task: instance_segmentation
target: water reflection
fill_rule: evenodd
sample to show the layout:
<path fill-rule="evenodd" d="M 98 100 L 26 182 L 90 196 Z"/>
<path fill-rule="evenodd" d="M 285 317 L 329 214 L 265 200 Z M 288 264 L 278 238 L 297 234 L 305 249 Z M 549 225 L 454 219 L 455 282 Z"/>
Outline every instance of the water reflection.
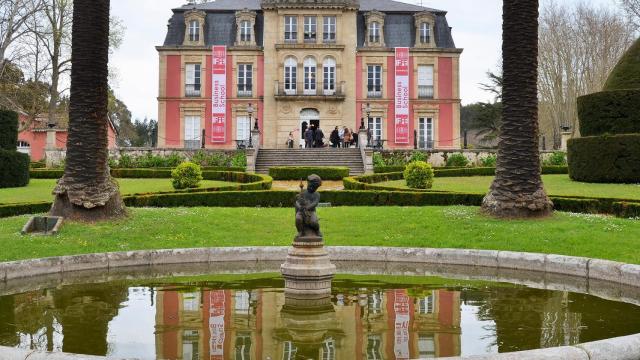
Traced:
<path fill-rule="evenodd" d="M 334 286 L 332 297 L 321 300 L 306 300 L 286 298 L 278 283 L 264 286 L 240 282 L 231 284 L 212 282 L 190 285 L 161 285 L 136 287 L 123 283 L 71 286 L 0 297 L 0 344 L 14 347 L 149 359 L 263 360 L 338 359 L 385 360 L 474 355 L 488 353 L 514 351 L 573 344 L 640 332 L 640 311 L 637 307 L 580 294 L 539 290 L 509 285 L 455 287 L 354 284 Z M 144 354 L 131 346 L 150 336 Z M 461 309 L 467 312 L 462 320 Z"/>

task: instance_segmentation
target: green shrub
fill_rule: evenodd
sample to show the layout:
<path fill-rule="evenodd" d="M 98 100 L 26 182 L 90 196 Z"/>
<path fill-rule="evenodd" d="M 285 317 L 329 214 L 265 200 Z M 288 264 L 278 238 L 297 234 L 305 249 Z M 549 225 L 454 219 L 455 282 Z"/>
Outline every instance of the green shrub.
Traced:
<path fill-rule="evenodd" d="M 421 151 L 416 150 L 412 152 L 409 161 L 409 163 L 415 162 L 417 161 L 428 162 L 429 156 L 429 154 Z"/>
<path fill-rule="evenodd" d="M 385 160 L 384 159 L 381 153 L 377 152 L 374 152 L 373 155 L 373 163 L 374 167 L 382 167 L 386 166 Z"/>
<path fill-rule="evenodd" d="M 30 165 L 30 169 L 42 169 L 46 168 L 46 165 L 45 161 L 41 160 L 42 161 L 31 162 Z"/>
<path fill-rule="evenodd" d="M 19 118 L 18 113 L 12 111 L 4 110 L 0 110 L 0 150 L 6 150 L 13 151 L 17 150 L 18 132 L 18 124 Z"/>
<path fill-rule="evenodd" d="M 405 165 L 400 165 L 402 166 L 375 166 L 374 169 L 374 173 L 387 173 L 398 172 L 402 172 L 404 171 L 406 167 Z"/>
<path fill-rule="evenodd" d="M 246 153 L 242 152 L 239 152 L 232 156 L 230 166 L 232 167 L 241 168 L 246 169 L 247 164 L 247 160 Z"/>
<path fill-rule="evenodd" d="M 489 156 L 480 159 L 480 163 L 482 167 L 496 167 L 497 161 L 497 156 L 492 154 L 493 155 L 487 155 Z"/>
<path fill-rule="evenodd" d="M 195 164 L 191 162 L 184 162 L 171 172 L 172 182 L 174 189 L 181 189 L 196 188 L 200 186 L 200 181 L 203 180 L 202 171 L 199 165 Z"/>
<path fill-rule="evenodd" d="M 634 42 L 634 43 L 621 58 L 610 74 L 604 86 L 604 90 L 638 89 L 640 89 L 640 38 Z"/>
<path fill-rule="evenodd" d="M 543 161 L 543 165 L 546 166 L 563 166 L 567 165 L 566 153 L 561 151 L 557 151 L 553 153 L 548 158 Z"/>
<path fill-rule="evenodd" d="M 544 175 L 559 174 L 568 174 L 568 167 L 567 165 L 563 165 L 561 166 L 543 166 L 542 169 L 542 174 Z"/>
<path fill-rule="evenodd" d="M 450 155 L 447 159 L 446 164 L 447 167 L 464 167 L 468 166 L 469 162 L 469 161 L 464 154 L 458 153 Z"/>
<path fill-rule="evenodd" d="M 569 139 L 568 146 L 569 174 L 572 180 L 599 183 L 640 183 L 640 134 L 629 134 L 631 135 L 600 136 Z"/>
<path fill-rule="evenodd" d="M 640 89 L 626 90 L 604 91 L 579 97 L 577 103 L 580 122 L 580 132 L 582 136 L 595 136 L 609 134 L 621 134 L 640 133 L 640 99 Z"/>
<path fill-rule="evenodd" d="M 416 161 L 408 164 L 403 174 L 408 187 L 414 189 L 428 189 L 432 188 L 433 184 L 434 172 L 431 166 L 423 161 Z"/>
<path fill-rule="evenodd" d="M 341 180 L 344 178 L 349 176 L 349 168 L 345 167 L 273 167 L 269 169 L 269 175 L 276 180 L 297 180 L 306 179 L 309 175 L 314 174 L 318 175 L 324 180 Z"/>
<path fill-rule="evenodd" d="M 135 164 L 133 159 L 130 155 L 126 154 L 122 154 L 118 162 L 117 163 L 117 167 L 122 168 L 135 168 Z"/>
<path fill-rule="evenodd" d="M 0 188 L 22 187 L 29 185 L 30 174 L 29 167 L 30 163 L 30 159 L 29 155 L 13 151 L 0 149 Z"/>

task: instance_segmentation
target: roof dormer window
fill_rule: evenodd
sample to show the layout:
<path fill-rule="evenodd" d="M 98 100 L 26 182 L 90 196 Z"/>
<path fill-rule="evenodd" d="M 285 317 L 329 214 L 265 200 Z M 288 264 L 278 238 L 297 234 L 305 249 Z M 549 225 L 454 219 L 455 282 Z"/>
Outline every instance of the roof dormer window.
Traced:
<path fill-rule="evenodd" d="M 200 46 L 204 45 L 204 37 L 203 37 L 206 15 L 203 11 L 196 10 L 192 10 L 185 12 L 184 17 L 186 30 L 183 44 L 189 46 Z"/>
<path fill-rule="evenodd" d="M 369 31 L 369 42 L 372 43 L 379 43 L 380 41 L 380 24 L 377 22 L 373 22 L 370 24 Z"/>
<path fill-rule="evenodd" d="M 431 28 L 429 23 L 425 22 L 424 22 L 420 24 L 420 42 L 423 44 L 427 44 L 431 43 Z"/>
<path fill-rule="evenodd" d="M 257 15 L 255 11 L 244 9 L 236 12 L 236 26 L 237 33 L 235 45 L 238 46 L 256 46 L 256 43 L 254 34 L 254 30 L 256 18 Z"/>
<path fill-rule="evenodd" d="M 194 42 L 199 42 L 200 38 L 200 28 L 199 21 L 195 20 L 191 20 L 189 24 L 189 41 Z"/>
<path fill-rule="evenodd" d="M 416 48 L 430 48 L 435 47 L 434 30 L 434 25 L 436 22 L 436 16 L 428 11 L 424 11 L 414 15 L 415 21 L 416 32 L 415 45 Z"/>
<path fill-rule="evenodd" d="M 247 42 L 251 41 L 251 29 L 250 22 L 245 20 L 241 22 L 240 30 L 241 41 L 243 42 Z"/>
<path fill-rule="evenodd" d="M 365 39 L 365 46 L 372 47 L 385 47 L 384 34 L 384 30 L 385 14 L 378 11 L 374 10 L 365 14 L 365 20 L 367 28 L 367 33 Z"/>

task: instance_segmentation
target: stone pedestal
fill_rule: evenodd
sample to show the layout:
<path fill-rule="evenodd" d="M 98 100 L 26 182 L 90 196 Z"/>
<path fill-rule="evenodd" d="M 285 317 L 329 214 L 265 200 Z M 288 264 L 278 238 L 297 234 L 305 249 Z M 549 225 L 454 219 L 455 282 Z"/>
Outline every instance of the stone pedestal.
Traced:
<path fill-rule="evenodd" d="M 364 149 L 367 147 L 368 143 L 368 133 L 366 129 L 360 129 L 358 133 L 358 147 Z"/>
<path fill-rule="evenodd" d="M 327 298 L 331 296 L 331 283 L 336 271 L 336 267 L 331 263 L 327 252 L 324 248 L 323 237 L 311 236 L 300 237 L 294 239 L 293 245 L 290 249 L 285 263 L 281 267 L 281 271 L 285 281 L 285 294 L 288 299 L 310 300 Z"/>
<path fill-rule="evenodd" d="M 562 132 L 561 135 L 561 150 L 563 151 L 567 151 L 567 144 L 569 139 L 571 139 L 572 135 L 572 133 L 570 132 Z"/>

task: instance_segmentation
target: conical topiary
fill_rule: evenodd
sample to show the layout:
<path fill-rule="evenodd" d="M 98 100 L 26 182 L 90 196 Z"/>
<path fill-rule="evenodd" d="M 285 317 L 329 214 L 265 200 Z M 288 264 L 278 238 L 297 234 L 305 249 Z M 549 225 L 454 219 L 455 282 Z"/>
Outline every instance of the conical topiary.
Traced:
<path fill-rule="evenodd" d="M 640 37 L 623 56 L 611 73 L 603 89 L 604 91 L 619 90 L 640 89 Z"/>

